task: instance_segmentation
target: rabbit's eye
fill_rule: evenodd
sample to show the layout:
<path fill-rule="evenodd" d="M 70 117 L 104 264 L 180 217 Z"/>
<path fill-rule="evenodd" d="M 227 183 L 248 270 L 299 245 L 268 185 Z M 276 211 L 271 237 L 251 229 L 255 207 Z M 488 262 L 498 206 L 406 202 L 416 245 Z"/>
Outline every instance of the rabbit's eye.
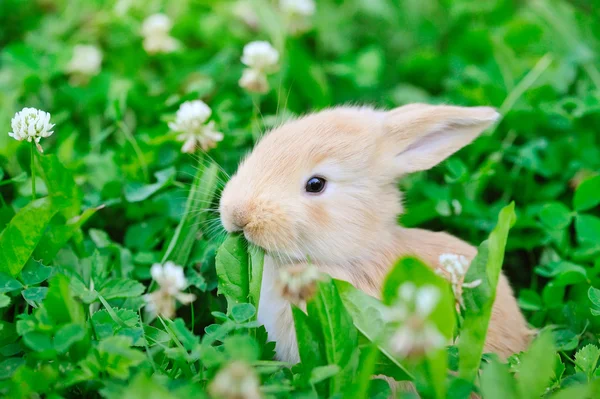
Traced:
<path fill-rule="evenodd" d="M 307 181 L 305 189 L 306 189 L 306 192 L 315 194 L 323 192 L 326 186 L 326 181 L 325 179 L 321 177 L 313 176 Z"/>

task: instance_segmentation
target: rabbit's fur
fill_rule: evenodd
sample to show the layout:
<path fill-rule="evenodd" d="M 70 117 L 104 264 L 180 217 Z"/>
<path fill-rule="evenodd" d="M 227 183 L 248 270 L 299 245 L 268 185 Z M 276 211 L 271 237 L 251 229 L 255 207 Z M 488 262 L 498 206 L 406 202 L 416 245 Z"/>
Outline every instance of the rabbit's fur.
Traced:
<path fill-rule="evenodd" d="M 477 254 L 475 248 L 451 235 L 399 226 L 396 219 L 403 211 L 401 194 L 397 187 L 398 179 L 409 173 L 429 169 L 472 141 L 498 118 L 497 111 L 488 107 L 462 107 L 439 105 L 411 104 L 387 112 L 366 107 L 343 107 L 330 109 L 288 122 L 264 136 L 223 190 L 220 206 L 221 220 L 227 232 L 243 231 L 247 239 L 266 250 L 265 264 L 258 318 L 265 326 L 271 339 L 275 341 L 278 359 L 293 362 L 299 361 L 290 308 L 273 287 L 277 268 L 309 261 L 333 277 L 349 281 L 368 294 L 378 297 L 384 277 L 397 259 L 405 255 L 415 255 L 433 267 L 439 267 L 439 255 L 450 252 L 471 259 Z M 501 275 L 485 348 L 503 357 L 524 350 L 528 343 L 530 334 L 506 278 Z M 312 175 L 327 179 L 325 190 L 317 195 L 305 192 L 305 184 Z"/>

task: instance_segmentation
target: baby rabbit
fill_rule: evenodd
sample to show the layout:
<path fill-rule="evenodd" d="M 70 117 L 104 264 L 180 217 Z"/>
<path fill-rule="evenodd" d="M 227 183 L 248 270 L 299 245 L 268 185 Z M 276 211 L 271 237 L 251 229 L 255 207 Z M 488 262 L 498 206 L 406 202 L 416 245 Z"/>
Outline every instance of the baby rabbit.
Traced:
<path fill-rule="evenodd" d="M 391 266 L 402 256 L 414 255 L 433 267 L 439 267 L 439 255 L 446 253 L 462 254 L 470 260 L 477 254 L 474 247 L 446 233 L 399 226 L 396 219 L 403 211 L 401 194 L 397 187 L 398 179 L 409 173 L 431 168 L 471 142 L 497 119 L 498 113 L 490 107 L 464 107 L 440 105 L 412 104 L 386 111 L 365 107 L 342 107 L 330 109 L 288 122 L 267 134 L 241 164 L 237 172 L 224 188 L 220 203 L 221 222 L 228 232 L 242 231 L 249 241 L 263 248 L 266 252 L 258 318 L 266 327 L 270 339 L 276 342 L 277 358 L 296 363 L 299 359 L 290 307 L 279 295 L 275 287 L 275 277 L 279 268 L 310 262 L 332 277 L 348 281 L 371 296 L 379 297 L 382 283 Z M 485 348 L 505 358 L 526 348 L 530 334 L 505 275 L 501 274 Z"/>

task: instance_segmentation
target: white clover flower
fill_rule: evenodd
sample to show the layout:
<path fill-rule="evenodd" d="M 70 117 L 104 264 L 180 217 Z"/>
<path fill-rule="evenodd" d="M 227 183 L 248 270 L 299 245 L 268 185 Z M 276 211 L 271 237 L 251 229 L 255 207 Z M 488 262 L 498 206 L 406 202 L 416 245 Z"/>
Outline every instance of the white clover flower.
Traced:
<path fill-rule="evenodd" d="M 187 285 L 182 266 L 176 266 L 174 262 L 168 261 L 164 265 L 158 264 L 153 264 L 150 271 L 153 279 L 158 283 L 159 289 L 151 293 L 143 296 L 147 303 L 146 308 L 147 312 L 154 315 L 161 315 L 168 318 L 172 318 L 175 314 L 175 310 L 176 300 L 185 305 L 189 304 L 196 299 L 195 295 L 182 292 Z"/>
<path fill-rule="evenodd" d="M 480 285 L 481 281 L 480 279 L 470 282 L 464 282 L 464 278 L 468 270 L 469 262 L 465 256 L 455 254 L 447 253 L 439 256 L 440 269 L 436 269 L 436 273 L 443 276 L 451 283 L 454 296 L 459 305 L 464 309 L 464 302 L 462 298 L 462 288 L 474 288 Z"/>
<path fill-rule="evenodd" d="M 266 75 L 261 71 L 249 68 L 245 68 L 243 72 L 242 76 L 239 81 L 239 86 L 248 91 L 251 92 L 263 94 L 269 90 L 269 84 Z"/>
<path fill-rule="evenodd" d="M 241 0 L 236 2 L 232 10 L 234 16 L 242 21 L 249 27 L 252 29 L 257 29 L 259 24 L 259 19 L 254 9 L 254 6 L 251 1 L 245 0 Z"/>
<path fill-rule="evenodd" d="M 181 133 L 177 136 L 177 140 L 184 142 L 182 148 L 182 152 L 187 153 L 193 153 L 198 146 L 203 150 L 207 150 L 215 147 L 217 142 L 221 141 L 224 137 L 222 133 L 215 130 L 215 125 L 213 121 L 206 123 L 212 112 L 210 108 L 202 100 L 186 101 L 180 107 L 176 114 L 176 120 L 169 123 L 169 128 L 174 131 Z"/>
<path fill-rule="evenodd" d="M 170 19 L 167 15 L 161 13 L 157 13 L 150 16 L 145 19 L 142 25 L 142 35 L 146 37 L 151 36 L 168 35 L 173 25 Z"/>
<path fill-rule="evenodd" d="M 53 134 L 52 128 L 56 125 L 50 123 L 50 113 L 33 108 L 25 108 L 18 112 L 17 112 L 11 121 L 12 132 L 8 132 L 9 136 L 19 141 L 25 140 L 29 142 L 34 141 L 39 151 L 44 152 L 39 144 L 40 139 L 48 137 Z"/>
<path fill-rule="evenodd" d="M 155 14 L 150 16 L 143 22 L 141 31 L 144 38 L 143 44 L 144 50 L 150 54 L 163 53 L 171 53 L 179 48 L 179 42 L 174 38 L 169 35 L 173 25 L 169 17 L 164 14 Z"/>
<path fill-rule="evenodd" d="M 241 59 L 242 63 L 252 69 L 266 73 L 273 72 L 277 69 L 277 65 L 279 60 L 279 53 L 269 42 L 263 41 L 256 41 L 246 44 L 243 50 L 243 54 Z"/>
<path fill-rule="evenodd" d="M 311 27 L 311 23 L 310 19 L 315 12 L 316 8 L 314 0 L 280 0 L 280 9 L 284 14 L 289 32 L 295 35 L 308 31 Z"/>
<path fill-rule="evenodd" d="M 267 74 L 276 71 L 278 67 L 279 55 L 278 51 L 269 43 L 265 41 L 256 41 L 246 44 L 243 50 L 241 62 L 249 68 L 244 69 L 242 76 L 239 81 L 239 86 L 250 92 L 261 93 L 266 93 L 269 89 L 269 85 L 267 79 Z"/>
<path fill-rule="evenodd" d="M 289 15 L 298 15 L 308 17 L 312 16 L 315 12 L 316 7 L 314 0 L 280 0 L 280 7 L 282 11 Z"/>
<path fill-rule="evenodd" d="M 211 397 L 217 399 L 259 399 L 263 397 L 260 391 L 260 381 L 252 368 L 243 362 L 235 361 L 222 368 L 215 376 L 208 387 L 208 391 Z"/>
<path fill-rule="evenodd" d="M 317 267 L 313 265 L 296 265 L 280 269 L 279 276 L 277 284 L 281 297 L 294 304 L 298 304 L 311 298 L 316 292 L 318 280 L 321 280 L 321 275 Z"/>
<path fill-rule="evenodd" d="M 143 42 L 143 46 L 145 51 L 150 54 L 165 53 L 170 53 L 176 51 L 179 47 L 179 42 L 171 36 L 166 36 L 159 35 L 157 36 L 150 36 L 145 38 Z"/>
<path fill-rule="evenodd" d="M 113 9 L 116 15 L 121 17 L 126 15 L 129 11 L 133 5 L 133 0 L 117 0 L 115 4 Z"/>
<path fill-rule="evenodd" d="M 93 45 L 76 45 L 73 49 L 73 55 L 67 66 L 67 73 L 83 75 L 87 77 L 97 75 L 100 71 L 103 55 L 99 48 Z"/>
<path fill-rule="evenodd" d="M 401 285 L 398 290 L 398 297 L 395 303 L 386 312 L 385 317 L 388 322 L 400 325 L 390 339 L 390 348 L 398 355 L 402 357 L 418 357 L 432 350 L 444 347 L 446 340 L 432 321 L 427 320 L 440 299 L 439 291 L 435 286 L 427 285 L 417 288 L 411 281 Z"/>
<path fill-rule="evenodd" d="M 182 267 L 178 266 L 173 261 L 167 261 L 164 265 L 158 264 L 153 264 L 150 271 L 153 279 L 158 283 L 160 287 L 171 295 L 174 295 L 186 287 L 187 284 Z"/>
<path fill-rule="evenodd" d="M 433 324 L 429 323 L 422 326 L 412 326 L 406 325 L 401 327 L 395 332 L 391 338 L 390 349 L 399 356 L 404 358 L 409 357 L 420 357 L 432 350 L 441 348 L 445 345 L 446 339 Z"/>

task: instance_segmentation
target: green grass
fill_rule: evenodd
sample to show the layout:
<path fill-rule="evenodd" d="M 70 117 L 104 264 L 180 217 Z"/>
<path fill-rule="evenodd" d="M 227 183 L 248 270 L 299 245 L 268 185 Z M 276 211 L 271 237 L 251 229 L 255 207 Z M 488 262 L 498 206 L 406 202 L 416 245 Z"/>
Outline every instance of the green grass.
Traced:
<path fill-rule="evenodd" d="M 423 398 L 466 398 L 473 388 L 487 398 L 592 398 L 600 396 L 600 137 L 600 12 L 593 1 L 344 0 L 319 0 L 307 32 L 291 35 L 276 1 L 248 0 L 255 19 L 248 26 L 234 11 L 236 2 L 200 0 L 165 1 L 3 0 L 0 11 L 0 395 L 12 398 L 191 398 L 220 397 L 217 381 L 231 377 L 225 388 L 241 383 L 226 373 L 233 361 L 242 361 L 249 386 L 260 387 L 263 396 L 282 398 L 384 398 L 390 392 L 386 382 L 370 378 L 378 374 L 413 380 Z M 292 116 L 347 102 L 389 108 L 413 102 L 495 106 L 502 114 L 501 122 L 434 170 L 408 176 L 399 184 L 407 199 L 402 224 L 449 232 L 477 246 L 487 239 L 493 243 L 480 259 L 488 267 L 470 277 L 494 276 L 502 267 L 513 286 L 522 311 L 539 334 L 529 350 L 503 361 L 481 351 L 493 290 L 476 289 L 467 301 L 483 311 L 465 310 L 454 317 L 448 284 L 415 259 L 398 260 L 384 286 L 383 304 L 341 281 L 321 280 L 306 312 L 293 308 L 302 362 L 294 366 L 273 360 L 274 347 L 256 318 L 263 253 L 236 236 L 224 237 L 216 211 L 220 189 L 262 132 Z M 447 337 L 462 336 L 463 341 L 408 360 L 393 354 L 387 342 L 397 326 L 386 321 L 386 304 L 393 303 L 401 282 L 438 287 L 441 300 L 426 318 Z M 184 100 L 204 100 L 224 140 L 207 153 L 185 154 L 168 124 Z M 152 318 L 144 311 L 144 295 L 158 288 L 150 274 L 151 265 L 170 261 L 183 266 L 193 304 L 178 306 L 175 318 Z M 265 94 L 249 94 L 237 85 L 245 65 L 239 62 L 245 43 L 266 39 L 280 51 L 279 70 L 269 75 L 270 90 Z M 40 142 L 45 154 L 8 136 L 13 115 L 26 106 L 51 112 L 54 134 Z M 180 50 L 151 56 L 144 49 L 140 29 L 145 18 L 159 11 L 169 15 Z M 94 44 L 104 53 L 100 72 L 84 83 L 66 72 L 76 44 Z"/>

